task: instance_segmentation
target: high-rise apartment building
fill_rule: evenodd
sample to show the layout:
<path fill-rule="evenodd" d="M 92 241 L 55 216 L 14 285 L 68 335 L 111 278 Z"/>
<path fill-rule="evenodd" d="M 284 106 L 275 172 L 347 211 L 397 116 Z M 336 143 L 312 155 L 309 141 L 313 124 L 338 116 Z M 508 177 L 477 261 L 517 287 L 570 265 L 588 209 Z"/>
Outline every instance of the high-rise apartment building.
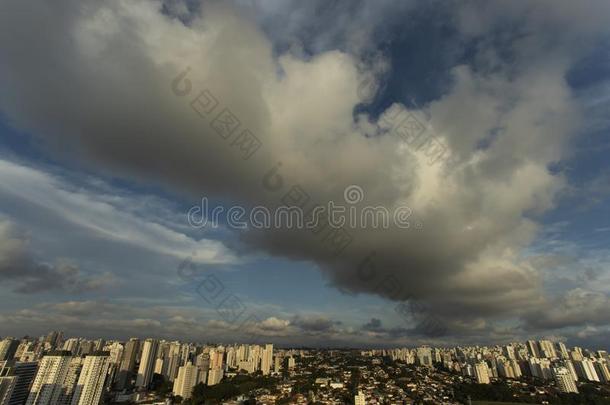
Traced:
<path fill-rule="evenodd" d="M 541 340 L 539 343 L 540 349 L 541 347 L 541 352 L 542 356 L 549 359 L 553 359 L 557 357 L 555 350 L 554 343 L 548 340 Z"/>
<path fill-rule="evenodd" d="M 480 362 L 476 363 L 474 368 L 475 374 L 476 379 L 478 384 L 490 384 L 489 368 L 487 364 L 483 361 L 484 362 Z"/>
<path fill-rule="evenodd" d="M 44 342 L 48 345 L 50 349 L 56 349 L 61 343 L 62 345 L 63 337 L 63 332 L 57 331 L 52 331 L 45 337 Z"/>
<path fill-rule="evenodd" d="M 83 364 L 83 358 L 79 357 L 71 357 L 70 361 L 66 375 L 62 384 L 62 391 L 59 400 L 58 404 L 63 405 L 70 405 L 72 402 L 72 400 Z"/>
<path fill-rule="evenodd" d="M 505 359 L 498 361 L 497 365 L 498 371 L 499 376 L 506 378 L 515 378 L 515 373 L 512 364 L 509 360 L 503 360 Z"/>
<path fill-rule="evenodd" d="M 550 380 L 554 377 L 553 376 L 551 368 L 551 362 L 549 359 L 545 358 L 544 359 L 540 359 L 540 369 L 542 374 L 542 378 Z"/>
<path fill-rule="evenodd" d="M 263 375 L 269 375 L 271 370 L 271 367 L 273 359 L 273 345 L 271 344 L 267 344 L 263 352 L 261 369 Z"/>
<path fill-rule="evenodd" d="M 5 385 L 6 390 L 0 396 L 0 405 L 23 405 L 27 399 L 29 392 L 30 386 L 36 374 L 38 366 L 37 362 L 14 362 L 6 362 L 0 369 L 0 380 L 5 379 L 0 385 Z"/>
<path fill-rule="evenodd" d="M 222 369 L 210 369 L 208 373 L 208 378 L 207 385 L 211 386 L 219 383 L 222 379 L 224 375 L 224 373 Z"/>
<path fill-rule="evenodd" d="M 255 369 L 252 360 L 243 360 L 238 363 L 238 369 L 246 371 L 248 373 L 254 373 Z"/>
<path fill-rule="evenodd" d="M 139 339 L 131 338 L 125 345 L 116 379 L 116 389 L 121 390 L 129 388 L 133 373 L 135 368 L 135 364 L 140 342 Z"/>
<path fill-rule="evenodd" d="M 248 359 L 248 346 L 246 345 L 241 345 L 237 348 L 236 357 L 236 362 L 238 363 L 242 361 L 244 361 Z"/>
<path fill-rule="evenodd" d="M 569 353 L 566 346 L 563 342 L 557 342 L 556 345 L 559 357 L 564 360 L 569 359 Z"/>
<path fill-rule="evenodd" d="M 155 360 L 154 373 L 155 374 L 159 374 L 164 375 L 166 374 L 167 366 L 166 368 L 167 362 L 162 358 L 158 358 Z"/>
<path fill-rule="evenodd" d="M 94 341 L 94 345 L 93 348 L 94 352 L 98 352 L 102 351 L 105 345 L 105 340 L 101 338 Z"/>
<path fill-rule="evenodd" d="M 424 366 L 428 367 L 432 367 L 433 363 L 432 362 L 432 352 L 430 347 L 424 346 L 422 347 L 417 348 L 417 356 L 418 364 Z"/>
<path fill-rule="evenodd" d="M 237 358 L 236 351 L 234 347 L 231 347 L 227 349 L 226 354 L 226 362 L 227 368 L 236 368 L 237 366 Z"/>
<path fill-rule="evenodd" d="M 142 350 L 142 354 L 138 371 L 136 381 L 136 387 L 141 388 L 147 388 L 150 384 L 152 380 L 154 368 L 156 360 L 156 354 L 158 347 L 158 341 L 154 339 L 147 339 L 144 343 Z"/>
<path fill-rule="evenodd" d="M 503 348 L 503 351 L 506 357 L 511 360 L 515 360 L 516 358 L 514 347 L 512 345 L 508 345 Z"/>
<path fill-rule="evenodd" d="M 199 375 L 200 371 L 198 367 L 194 365 L 189 361 L 187 364 L 179 368 L 177 377 L 174 381 L 173 390 L 174 395 L 178 395 L 185 399 L 190 398 L 192 393 L 193 388 L 200 380 Z"/>
<path fill-rule="evenodd" d="M 21 362 L 20 357 L 21 357 L 23 353 L 29 351 L 32 346 L 32 343 L 27 341 L 22 341 L 19 345 L 15 353 L 14 358 L 16 360 Z"/>
<path fill-rule="evenodd" d="M 355 395 L 354 400 L 354 404 L 357 405 L 365 405 L 366 403 L 366 398 L 364 393 L 360 391 L 359 391 L 357 395 Z"/>
<path fill-rule="evenodd" d="M 85 357 L 82 368 L 72 399 L 71 405 L 98 405 L 101 401 L 103 390 L 107 381 L 108 371 L 110 365 L 109 358 L 110 353 L 101 351 L 89 355 Z"/>
<path fill-rule="evenodd" d="M 196 357 L 196 361 L 195 365 L 201 370 L 205 371 L 209 370 L 210 366 L 210 360 L 209 353 L 201 353 Z"/>
<path fill-rule="evenodd" d="M 0 343 L 0 361 L 5 361 L 12 360 L 14 357 L 18 347 L 20 343 L 18 340 L 11 338 L 4 338 Z"/>
<path fill-rule="evenodd" d="M 529 351 L 530 356 L 537 358 L 541 357 L 540 351 L 537 342 L 533 340 L 529 340 L 526 342 L 528 353 Z"/>
<path fill-rule="evenodd" d="M 26 404 L 29 405 L 55 405 L 59 403 L 64 389 L 64 383 L 66 379 L 72 358 L 70 352 L 66 351 L 53 351 L 42 358 L 38 371 L 34 379 Z"/>
<path fill-rule="evenodd" d="M 600 382 L 600 380 L 594 365 L 592 361 L 588 358 L 584 358 L 583 360 L 573 362 L 575 369 L 577 374 L 580 379 L 585 380 L 591 381 Z"/>
<path fill-rule="evenodd" d="M 181 367 L 183 362 L 183 355 L 182 346 L 179 342 L 174 342 L 169 346 L 168 351 L 168 355 L 166 360 L 167 364 L 164 375 L 168 381 L 174 381 L 178 373 L 179 367 Z"/>
<path fill-rule="evenodd" d="M 583 360 L 584 356 L 583 357 L 582 349 L 579 347 L 574 347 L 574 349 L 570 353 L 570 357 L 575 361 L 579 361 Z"/>
<path fill-rule="evenodd" d="M 604 382 L 605 383 L 610 382 L 610 370 L 606 361 L 599 360 L 594 362 L 595 369 L 600 380 L 600 382 Z"/>
<path fill-rule="evenodd" d="M 93 353 L 95 349 L 95 342 L 94 342 L 87 340 L 82 340 L 79 345 L 79 348 L 77 354 L 80 356 L 85 356 L 90 353 Z"/>
<path fill-rule="evenodd" d="M 276 355 L 274 358 L 274 373 L 280 373 L 283 359 L 280 355 Z"/>
<path fill-rule="evenodd" d="M 568 393 L 579 393 L 575 382 L 569 370 L 565 367 L 557 367 L 553 369 L 553 374 L 555 382 L 558 388 L 561 392 Z"/>
<path fill-rule="evenodd" d="M 63 350 L 65 350 L 69 351 L 73 354 L 77 354 L 78 352 L 80 342 L 78 338 L 68 338 L 63 344 Z"/>
<path fill-rule="evenodd" d="M 117 365 L 120 364 L 122 356 L 124 350 L 124 346 L 120 343 L 118 342 L 114 342 L 111 344 L 106 346 L 103 350 L 109 352 L 109 363 Z"/>
<path fill-rule="evenodd" d="M 220 348 L 218 348 L 210 350 L 210 368 L 214 369 L 218 369 L 222 368 L 223 363 L 224 353 Z"/>
<path fill-rule="evenodd" d="M 261 356 L 262 356 L 261 347 L 257 345 L 253 345 L 255 346 L 250 346 L 248 360 L 251 361 L 254 369 L 254 371 L 256 371 L 260 370 Z"/>
<path fill-rule="evenodd" d="M 13 391 L 17 381 L 17 377 L 13 376 L 0 376 L 0 404 L 4 404 L 9 402 L 10 398 L 12 397 Z"/>

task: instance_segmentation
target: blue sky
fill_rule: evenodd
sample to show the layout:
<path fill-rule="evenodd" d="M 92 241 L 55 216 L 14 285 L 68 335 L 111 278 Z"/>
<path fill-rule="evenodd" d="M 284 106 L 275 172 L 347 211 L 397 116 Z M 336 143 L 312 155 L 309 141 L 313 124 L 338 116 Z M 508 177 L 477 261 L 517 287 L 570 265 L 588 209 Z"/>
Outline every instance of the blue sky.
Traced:
<path fill-rule="evenodd" d="M 0 42 L 0 158 L 0 273 L 4 280 L 0 302 L 1 334 L 24 335 L 60 328 L 73 335 L 140 336 L 229 341 L 244 339 L 237 326 L 195 291 L 204 276 L 212 273 L 257 321 L 256 332 L 283 345 L 372 346 L 505 342 L 532 336 L 548 336 L 577 344 L 608 348 L 610 276 L 608 269 L 610 171 L 609 150 L 610 38 L 608 6 L 602 1 L 581 5 L 559 1 L 548 12 L 543 5 L 509 5 L 505 2 L 393 2 L 309 2 L 234 2 L 223 5 L 174 0 L 154 3 L 115 0 L 100 4 L 67 0 L 33 13 L 29 3 L 3 5 L 0 20 L 8 34 Z M 286 186 L 297 183 L 321 201 L 340 199 L 346 186 L 355 184 L 364 189 L 368 204 L 389 206 L 406 203 L 423 223 L 423 230 L 351 230 L 355 240 L 340 257 L 330 256 L 306 235 L 282 230 L 259 232 L 233 230 L 223 221 L 218 228 L 193 229 L 187 222 L 187 211 L 205 196 L 215 205 L 277 205 L 278 197 L 261 186 L 261 178 L 279 161 Z M 209 119 L 194 113 L 187 99 L 172 93 L 172 80 L 188 66 L 193 91 L 206 88 L 263 142 L 252 159 L 243 160 L 231 143 L 213 134 Z M 411 113 L 448 146 L 456 161 L 430 165 L 383 126 L 392 106 Z M 426 305 L 423 313 L 405 317 L 394 311 L 399 301 L 377 284 L 384 276 L 393 277 L 409 297 Z M 367 251 L 377 251 L 378 280 L 361 280 L 357 271 Z M 204 274 L 194 282 L 180 278 L 176 267 L 191 254 Z M 429 336 L 417 327 L 423 316 L 447 326 L 443 336 Z M 362 83 L 373 83 L 373 98 L 361 100 Z M 45 40 L 28 30 L 36 24 Z"/>

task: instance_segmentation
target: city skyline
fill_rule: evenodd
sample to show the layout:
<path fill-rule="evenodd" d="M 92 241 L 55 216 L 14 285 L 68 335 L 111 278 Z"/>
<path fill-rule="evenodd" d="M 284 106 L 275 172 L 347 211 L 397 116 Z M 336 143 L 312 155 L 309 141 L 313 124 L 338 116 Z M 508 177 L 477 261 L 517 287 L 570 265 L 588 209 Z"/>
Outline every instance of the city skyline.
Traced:
<path fill-rule="evenodd" d="M 0 342 L 6 339 L 23 340 L 30 340 L 49 341 L 51 336 L 61 342 L 62 350 L 72 351 L 71 344 L 82 341 L 101 342 L 105 344 L 109 342 L 118 342 L 127 344 L 131 341 L 145 342 L 150 341 L 211 346 L 257 345 L 263 347 L 267 345 L 283 349 L 310 350 L 386 350 L 401 348 L 413 349 L 420 347 L 454 348 L 463 347 L 504 347 L 519 344 L 525 346 L 529 354 L 536 357 L 555 357 L 564 352 L 571 346 L 564 341 L 556 340 L 552 337 L 532 338 L 520 341 L 510 341 L 492 344 L 450 345 L 438 346 L 422 343 L 413 345 L 357 347 L 319 347 L 297 346 L 284 346 L 268 341 L 261 341 L 259 337 L 254 341 L 212 341 L 204 339 L 196 340 L 182 340 L 178 338 L 167 338 L 148 335 L 145 332 L 141 335 L 124 338 L 114 338 L 109 336 L 91 335 L 84 334 L 72 335 L 59 330 L 48 330 L 48 332 L 38 336 L 25 334 L 21 336 L 4 335 L 0 337 Z M 587 347 L 573 346 L 593 353 L 599 351 L 609 352 L 603 347 Z M 17 345 L 10 350 L 0 345 L 0 355 L 4 355 L 6 350 L 14 352 Z M 140 355 L 144 349 L 140 348 Z M 96 349 L 97 351 L 101 351 L 100 347 Z"/>
<path fill-rule="evenodd" d="M 270 345 L 279 349 L 312 350 L 387 350 L 401 348 L 413 349 L 420 347 L 454 348 L 461 347 L 504 347 L 516 344 L 522 344 L 527 347 L 533 341 L 539 346 L 528 347 L 528 352 L 537 357 L 550 357 L 545 355 L 544 344 L 548 343 L 553 346 L 547 353 L 561 353 L 564 347 L 576 347 L 587 350 L 593 353 L 600 350 L 608 352 L 609 350 L 604 347 L 590 347 L 570 346 L 566 341 L 558 340 L 554 337 L 531 337 L 527 339 L 492 343 L 456 344 L 437 345 L 425 343 L 415 343 L 408 345 L 386 346 L 385 344 L 365 346 L 315 346 L 297 345 L 293 346 L 278 344 L 271 340 L 261 339 L 258 335 L 255 341 L 239 340 L 209 340 L 205 338 L 193 340 L 186 340 L 176 337 L 166 337 L 150 335 L 145 332 L 141 334 L 124 337 L 117 337 L 86 334 L 70 334 L 57 330 L 49 330 L 41 335 L 29 334 L 0 336 L 0 342 L 4 339 L 29 340 L 43 340 L 52 334 L 59 336 L 67 349 L 60 350 L 72 350 L 68 347 L 72 342 L 87 341 L 115 342 L 128 343 L 134 340 L 145 342 L 149 340 L 187 344 L 211 346 L 256 345 L 261 346 Z M 4 352 L 0 346 L 0 355 Z"/>
<path fill-rule="evenodd" d="M 531 340 L 498 346 L 437 347 L 424 345 L 413 348 L 369 349 L 339 349 L 279 348 L 269 343 L 202 344 L 150 338 L 131 338 L 126 341 L 109 340 L 99 337 L 93 340 L 65 336 L 62 331 L 52 331 L 36 338 L 15 339 L 7 337 L 0 340 L 0 405 L 96 405 L 102 403 L 115 403 L 200 404 L 309 404 L 368 403 L 378 401 L 439 403 L 453 405 L 468 403 L 472 400 L 500 399 L 531 403 L 531 400 L 562 404 L 607 399 L 610 394 L 610 372 L 608 351 L 569 346 L 548 340 Z"/>
<path fill-rule="evenodd" d="M 133 336 L 212 342 L 264 342 L 280 347 L 389 348 L 393 347 L 494 345 L 536 339 L 610 351 L 610 137 L 610 1 L 543 0 L 534 2 L 433 0 L 334 1 L 262 0 L 60 0 L 52 4 L 26 0 L 1 2 L 0 11 L 0 331 L 3 336 L 41 335 L 51 330 L 126 340 Z M 195 378 L 191 368 L 183 371 L 185 381 Z M 274 366 L 267 355 L 264 368 Z"/>

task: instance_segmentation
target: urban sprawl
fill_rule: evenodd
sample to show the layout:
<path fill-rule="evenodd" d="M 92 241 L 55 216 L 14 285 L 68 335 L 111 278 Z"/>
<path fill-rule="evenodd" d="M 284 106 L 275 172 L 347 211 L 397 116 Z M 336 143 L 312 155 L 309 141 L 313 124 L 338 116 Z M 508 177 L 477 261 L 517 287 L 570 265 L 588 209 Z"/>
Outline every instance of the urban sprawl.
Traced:
<path fill-rule="evenodd" d="M 572 404 L 610 404 L 610 374 L 608 353 L 604 350 L 590 350 L 547 340 L 521 342 L 495 346 L 397 348 L 380 350 L 334 349 L 280 349 L 271 344 L 199 344 L 153 339 L 132 338 L 126 341 L 66 337 L 60 332 L 52 332 L 45 336 L 17 338 L 6 337 L 0 341 L 0 405 L 35 405 L 151 404 L 474 404 L 505 403 Z"/>

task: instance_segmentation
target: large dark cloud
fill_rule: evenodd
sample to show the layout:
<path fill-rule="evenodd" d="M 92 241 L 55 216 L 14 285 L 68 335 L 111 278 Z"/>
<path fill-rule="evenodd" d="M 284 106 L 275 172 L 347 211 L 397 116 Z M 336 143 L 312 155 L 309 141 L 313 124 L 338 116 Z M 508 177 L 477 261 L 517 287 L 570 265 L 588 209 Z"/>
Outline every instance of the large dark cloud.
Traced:
<path fill-rule="evenodd" d="M 379 319 L 375 318 L 371 318 L 370 321 L 363 325 L 362 328 L 364 330 L 374 331 L 378 331 L 382 329 L 382 321 Z"/>
<path fill-rule="evenodd" d="M 596 2 L 587 11 L 567 1 L 511 6 L 499 1 L 480 8 L 477 2 L 454 6 L 455 28 L 465 43 L 476 41 L 474 62 L 450 69 L 452 84 L 446 94 L 415 113 L 421 118 L 430 112 L 435 136 L 447 144 L 454 159 L 433 164 L 388 130 L 389 110 L 376 119 L 366 115 L 354 117 L 354 108 L 360 104 L 359 84 L 376 75 L 387 60 L 362 60 L 360 51 L 372 43 L 356 38 L 340 52 L 320 45 L 326 52 L 304 57 L 293 51 L 273 55 L 274 45 L 245 12 L 213 3 L 202 5 L 200 14 L 190 15 L 186 25 L 156 2 L 114 0 L 106 2 L 66 0 L 45 5 L 33 1 L 5 2 L 0 8 L 0 87 L 0 110 L 17 126 L 38 135 L 56 152 L 120 175 L 158 183 L 198 199 L 203 194 L 247 205 L 277 206 L 293 185 L 300 185 L 316 203 L 344 202 L 343 189 L 357 183 L 366 192 L 362 204 L 389 208 L 407 205 L 414 211 L 412 228 L 404 230 L 393 223 L 388 229 L 348 229 L 353 241 L 338 257 L 329 252 L 329 244 L 307 231 L 280 230 L 244 233 L 243 240 L 249 247 L 288 257 L 315 261 L 330 281 L 348 291 L 378 294 L 394 300 L 414 299 L 427 301 L 427 311 L 448 321 L 474 322 L 481 317 L 500 318 L 524 315 L 547 303 L 538 269 L 520 255 L 537 233 L 536 216 L 553 207 L 555 196 L 566 186 L 562 175 L 547 168 L 565 157 L 581 113 L 564 78 L 580 51 L 575 45 L 608 34 L 602 15 L 608 15 L 608 3 Z M 242 125 L 227 141 L 210 127 L 214 115 L 198 114 L 188 104 L 206 87 L 218 102 L 215 114 L 228 107 Z M 480 39 L 506 21 L 518 25 L 517 39 L 502 49 Z M 263 146 L 247 161 L 233 142 L 244 127 L 252 131 Z M 191 92 L 172 91 L 172 80 L 188 66 Z M 277 162 L 282 182 L 266 188 L 263 178 Z M 189 88 L 183 80 L 178 89 Z M 289 29 L 298 36 L 299 27 Z"/>
<path fill-rule="evenodd" d="M 545 330 L 560 329 L 568 327 L 581 327 L 585 325 L 598 326 L 602 326 L 610 324 L 610 314 L 607 309 L 610 308 L 610 299 L 606 294 L 598 292 L 584 290 L 580 288 L 576 288 L 567 292 L 546 305 L 526 315 L 525 319 L 528 329 L 533 330 Z"/>
<path fill-rule="evenodd" d="M 336 326 L 342 322 L 332 320 L 327 317 L 321 316 L 307 316 L 297 315 L 291 320 L 291 324 L 298 327 L 303 331 L 307 333 L 312 333 L 327 332 L 332 330 Z"/>

